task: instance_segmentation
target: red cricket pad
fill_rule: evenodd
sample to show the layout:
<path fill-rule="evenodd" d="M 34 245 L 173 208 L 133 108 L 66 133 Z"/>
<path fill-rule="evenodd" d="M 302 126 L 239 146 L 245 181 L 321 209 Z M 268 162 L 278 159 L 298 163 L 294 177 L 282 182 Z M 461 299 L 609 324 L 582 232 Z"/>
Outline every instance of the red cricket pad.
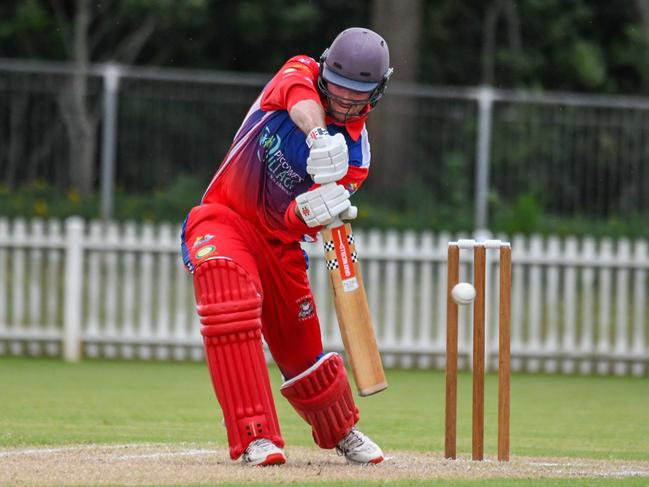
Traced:
<path fill-rule="evenodd" d="M 314 440 L 321 448 L 330 449 L 336 446 L 359 420 L 359 412 L 355 405 L 342 358 L 337 353 L 328 353 L 320 359 L 317 363 L 299 375 L 284 383 L 281 388 L 282 393 L 305 421 L 311 425 Z"/>
<path fill-rule="evenodd" d="M 267 438 L 280 447 L 284 446 L 279 427 L 261 340 L 261 320 L 262 298 L 256 284 L 242 267 L 230 260 L 221 258 L 208 260 L 197 266 L 194 275 L 194 286 L 198 312 L 202 325 L 201 330 L 204 340 L 206 358 L 215 392 L 223 412 L 227 432 L 231 459 L 238 459 L 252 440 L 260 438 Z"/>

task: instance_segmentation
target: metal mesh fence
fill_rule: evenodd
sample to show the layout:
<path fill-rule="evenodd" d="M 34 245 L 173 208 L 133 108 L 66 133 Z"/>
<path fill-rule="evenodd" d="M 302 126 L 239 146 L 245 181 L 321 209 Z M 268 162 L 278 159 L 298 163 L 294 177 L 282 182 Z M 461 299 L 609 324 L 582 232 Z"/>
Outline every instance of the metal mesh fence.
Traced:
<path fill-rule="evenodd" d="M 62 108 L 63 97 L 70 78 L 66 73 L 48 72 L 6 71 L 0 70 L 0 184 L 11 188 L 30 181 L 47 180 L 58 186 L 65 187 L 69 180 L 69 171 L 70 143 L 67 137 L 65 114 Z M 100 115 L 101 77 L 89 75 L 88 80 L 88 90 L 87 101 L 96 117 Z"/>
<path fill-rule="evenodd" d="M 476 194 L 484 190 L 491 215 L 527 198 L 544 214 L 566 217 L 610 218 L 649 214 L 649 170 L 645 162 L 649 155 L 649 100 L 641 98 L 590 96 L 551 93 L 535 94 L 490 89 L 484 99 L 484 90 L 393 85 L 368 124 L 373 150 L 373 171 L 363 191 L 376 201 L 398 199 L 398 214 L 405 218 L 423 211 L 448 220 L 468 214 L 471 221 Z M 101 175 L 102 143 L 115 145 L 115 189 L 136 192 L 163 191 L 182 176 L 192 176 L 207 184 L 229 146 L 243 116 L 270 75 L 120 67 L 115 141 L 102 140 L 105 65 L 89 68 L 86 100 L 93 125 L 92 136 L 96 138 L 96 173 Z M 70 182 L 71 136 L 62 101 L 70 85 L 71 65 L 0 60 L 0 185 L 11 188 L 40 180 L 64 190 Z M 478 164 L 487 164 L 487 182 L 479 177 Z M 478 143 L 481 133 L 489 143 L 483 148 Z"/>
<path fill-rule="evenodd" d="M 491 161 L 491 191 L 501 202 L 510 203 L 525 194 L 533 196 L 545 210 L 552 214 L 606 217 L 649 211 L 649 199 L 645 193 L 649 187 L 649 170 L 645 162 L 649 155 L 649 111 L 642 108 L 594 106 L 574 106 L 555 104 L 502 101 L 495 104 L 493 129 L 493 147 Z"/>
<path fill-rule="evenodd" d="M 474 180 L 476 125 L 477 108 L 475 101 L 470 99 L 425 97 L 417 99 L 418 115 L 414 125 L 417 129 L 414 143 L 418 150 L 415 160 L 416 165 L 415 180 L 430 190 L 430 194 L 439 202 L 451 204 L 471 201 L 474 188 Z"/>
<path fill-rule="evenodd" d="M 117 167 L 117 183 L 126 190 L 147 191 L 166 188 L 177 176 L 186 174 L 197 176 L 207 182 L 216 170 L 248 108 L 260 88 L 233 84 L 212 84 L 172 81 L 162 81 L 126 78 L 121 84 L 119 104 Z"/>

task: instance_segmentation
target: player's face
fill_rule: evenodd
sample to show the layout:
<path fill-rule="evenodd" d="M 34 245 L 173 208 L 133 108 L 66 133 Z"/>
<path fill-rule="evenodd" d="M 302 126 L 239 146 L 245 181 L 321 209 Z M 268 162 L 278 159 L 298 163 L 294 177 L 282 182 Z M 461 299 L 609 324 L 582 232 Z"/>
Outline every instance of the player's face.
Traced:
<path fill-rule="evenodd" d="M 329 112 L 332 117 L 338 121 L 344 122 L 351 117 L 358 116 L 369 102 L 369 93 L 355 91 L 330 83 L 328 83 L 327 88 L 331 96 L 328 97 L 329 101 Z"/>

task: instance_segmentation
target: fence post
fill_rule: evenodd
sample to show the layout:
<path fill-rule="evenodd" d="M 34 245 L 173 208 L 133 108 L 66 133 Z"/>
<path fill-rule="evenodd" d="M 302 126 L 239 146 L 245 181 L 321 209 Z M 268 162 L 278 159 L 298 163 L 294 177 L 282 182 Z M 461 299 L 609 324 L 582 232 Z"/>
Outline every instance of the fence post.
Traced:
<path fill-rule="evenodd" d="M 488 203 L 489 181 L 489 174 L 492 122 L 492 112 L 495 95 L 493 89 L 487 85 L 479 88 L 477 92 L 478 108 L 478 127 L 476 155 L 475 188 L 475 219 L 474 226 L 476 230 L 488 230 Z"/>
<path fill-rule="evenodd" d="M 80 361 L 81 351 L 81 330 L 83 262 L 83 251 L 84 223 L 81 217 L 71 217 L 66 220 L 65 231 L 64 311 L 63 350 L 64 361 L 75 362 Z"/>
<path fill-rule="evenodd" d="M 103 87 L 103 104 L 102 133 L 101 174 L 101 218 L 105 223 L 112 217 L 113 209 L 115 163 L 117 140 L 118 92 L 121 73 L 121 68 L 117 64 L 109 63 L 105 65 L 103 76 L 104 80 Z"/>

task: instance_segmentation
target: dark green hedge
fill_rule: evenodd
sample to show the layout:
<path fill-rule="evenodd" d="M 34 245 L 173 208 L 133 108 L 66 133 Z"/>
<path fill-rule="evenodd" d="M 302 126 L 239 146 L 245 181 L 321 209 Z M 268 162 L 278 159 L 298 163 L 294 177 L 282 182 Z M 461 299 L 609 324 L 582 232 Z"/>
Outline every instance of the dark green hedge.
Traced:
<path fill-rule="evenodd" d="M 436 204 L 425 191 L 414 188 L 410 194 L 396 198 L 378 198 L 369 192 L 360 191 L 352 198 L 359 209 L 359 216 L 354 225 L 358 228 L 384 228 L 470 232 L 473 228 L 473 201 L 448 201 Z M 569 218 L 545 214 L 538 200 L 529 193 L 518 198 L 513 204 L 506 205 L 494 198 L 491 202 L 490 229 L 495 232 L 530 234 L 585 235 L 621 237 L 649 237 L 648 215 L 638 213 L 604 219 L 596 219 L 577 216 Z M 193 177 L 179 177 L 168 189 L 147 193 L 127 193 L 118 189 L 114 201 L 114 218 L 119 221 L 127 220 L 181 223 L 190 208 L 198 203 L 205 189 L 205 182 Z M 62 192 L 43 182 L 12 191 L 0 186 L 0 217 L 17 217 L 64 218 L 71 215 L 79 215 L 88 219 L 98 218 L 100 214 L 100 194 L 84 200 L 75 192 Z M 417 205 L 411 203 L 417 200 L 423 203 Z"/>

